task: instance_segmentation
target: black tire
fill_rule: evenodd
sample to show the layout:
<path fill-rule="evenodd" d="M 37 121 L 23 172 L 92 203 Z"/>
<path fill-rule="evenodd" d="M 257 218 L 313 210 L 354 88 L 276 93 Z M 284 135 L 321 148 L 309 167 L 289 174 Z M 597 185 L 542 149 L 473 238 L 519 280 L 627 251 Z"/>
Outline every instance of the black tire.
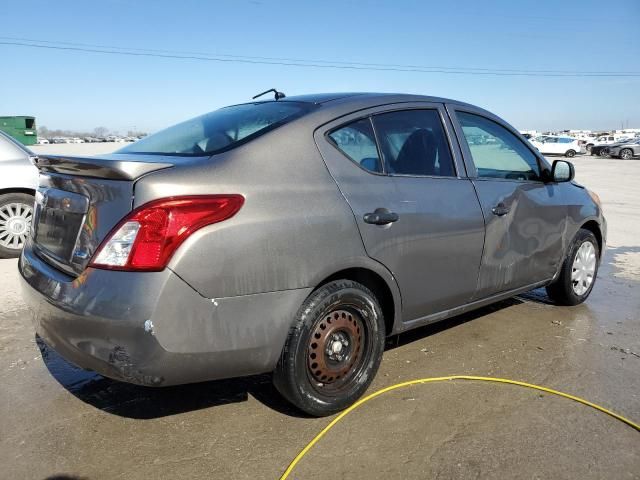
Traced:
<path fill-rule="evenodd" d="M 296 321 L 289 333 L 273 378 L 275 387 L 287 400 L 306 413 L 315 416 L 330 415 L 346 408 L 362 396 L 372 381 L 377 371 L 383 354 L 385 339 L 385 325 L 382 311 L 374 294 L 364 286 L 351 280 L 337 280 L 324 285 L 312 293 L 305 301 L 296 315 Z"/>
<path fill-rule="evenodd" d="M 570 306 L 577 305 L 585 301 L 591 292 L 595 284 L 599 267 L 600 253 L 597 240 L 595 236 L 591 231 L 584 229 L 580 229 L 577 233 L 570 248 L 561 268 L 559 276 L 550 284 L 546 288 L 547 293 L 552 300 L 557 304 Z M 595 269 L 592 280 L 586 291 L 580 294 L 575 291 L 572 276 L 574 261 L 581 246 L 587 242 L 590 242 L 594 248 L 595 254 Z"/>
<path fill-rule="evenodd" d="M 608 148 L 603 148 L 599 150 L 598 155 L 598 156 L 603 157 L 609 157 Z"/>
<path fill-rule="evenodd" d="M 569 149 L 565 154 L 566 157 L 571 158 L 575 157 L 576 153 L 575 150 Z"/>
<path fill-rule="evenodd" d="M 633 156 L 633 152 L 631 149 L 625 148 L 620 151 L 619 156 L 621 159 L 628 160 L 632 158 Z"/>
<path fill-rule="evenodd" d="M 9 193 L 0 195 L 0 258 L 15 258 L 20 255 L 24 241 L 29 233 L 29 228 L 34 202 L 34 197 L 30 195 L 22 193 Z M 29 217 L 29 224 L 25 225 L 26 231 L 20 235 L 19 243 L 14 246 L 14 241 L 8 242 L 10 233 L 13 237 L 13 232 L 9 231 L 7 212 L 9 208 L 13 211 L 15 205 L 20 205 L 23 212 L 25 208 L 30 212 Z M 3 245 L 3 242 L 10 243 L 10 245 Z"/>

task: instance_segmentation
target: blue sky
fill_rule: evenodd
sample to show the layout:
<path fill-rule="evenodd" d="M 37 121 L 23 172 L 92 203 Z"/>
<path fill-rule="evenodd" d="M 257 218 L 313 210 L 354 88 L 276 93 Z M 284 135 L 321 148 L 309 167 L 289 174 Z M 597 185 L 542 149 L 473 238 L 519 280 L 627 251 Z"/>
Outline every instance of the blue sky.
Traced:
<path fill-rule="evenodd" d="M 143 49 L 166 50 L 242 56 L 290 58 L 328 61 L 495 69 L 640 72 L 640 0 L 497 1 L 329 0 L 322 1 L 220 0 L 141 1 L 105 0 L 99 2 L 33 0 L 4 2 L 0 20 L 0 43 L 9 37 Z M 290 95 L 315 92 L 350 91 L 408 92 L 454 98 L 486 107 L 521 129 L 587 128 L 596 129 L 621 128 L 621 122 L 640 129 L 640 76 L 612 77 L 559 77 L 472 75 L 302 67 L 117 55 L 0 45 L 0 115 L 36 115 L 39 126 L 89 130 L 100 125 L 124 132 L 133 128 L 152 131 L 225 105 L 248 101 L 253 94 L 274 86 Z"/>

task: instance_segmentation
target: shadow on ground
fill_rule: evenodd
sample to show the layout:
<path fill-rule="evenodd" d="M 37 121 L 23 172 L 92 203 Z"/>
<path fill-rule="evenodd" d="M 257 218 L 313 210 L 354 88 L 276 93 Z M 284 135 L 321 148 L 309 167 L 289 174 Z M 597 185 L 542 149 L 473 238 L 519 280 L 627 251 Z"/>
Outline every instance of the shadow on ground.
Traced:
<path fill-rule="evenodd" d="M 272 385 L 270 375 L 261 375 L 232 379 L 157 388 L 140 386 L 110 379 L 91 371 L 84 370 L 68 362 L 39 337 L 35 338 L 46 367 L 54 378 L 67 390 L 82 401 L 106 412 L 119 416 L 137 419 L 153 419 L 216 406 L 246 401 L 249 394 L 270 408 L 287 415 L 300 417 L 304 415 L 289 404 L 282 398 Z"/>

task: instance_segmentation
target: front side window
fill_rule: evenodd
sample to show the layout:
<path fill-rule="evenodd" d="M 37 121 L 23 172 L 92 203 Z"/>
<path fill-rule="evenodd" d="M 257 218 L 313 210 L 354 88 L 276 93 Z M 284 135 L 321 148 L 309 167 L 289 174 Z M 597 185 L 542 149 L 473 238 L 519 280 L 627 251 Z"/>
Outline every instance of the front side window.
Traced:
<path fill-rule="evenodd" d="M 382 173 L 382 165 L 379 157 L 373 129 L 369 118 L 364 118 L 330 132 L 329 137 L 333 144 L 343 153 L 354 162 L 363 168 L 373 172 Z"/>
<path fill-rule="evenodd" d="M 540 171 L 536 156 L 520 139 L 504 127 L 493 121 L 481 116 L 465 112 L 455 112 L 461 125 L 479 177 L 497 178 L 519 180 L 540 180 Z M 491 140 L 483 144 L 472 143 L 469 139 L 479 135 L 484 136 Z"/>
<path fill-rule="evenodd" d="M 386 113 L 377 115 L 372 118 L 387 171 L 391 174 L 415 175 L 424 176 L 455 176 L 453 160 L 441 120 L 437 110 L 433 109 L 418 109 Z"/>
<path fill-rule="evenodd" d="M 209 155 L 228 150 L 240 144 L 251 140 L 306 113 L 315 107 L 311 104 L 296 102 L 279 101 L 237 105 L 223 108 L 176 125 L 144 138 L 117 151 L 117 153 L 191 156 Z"/>

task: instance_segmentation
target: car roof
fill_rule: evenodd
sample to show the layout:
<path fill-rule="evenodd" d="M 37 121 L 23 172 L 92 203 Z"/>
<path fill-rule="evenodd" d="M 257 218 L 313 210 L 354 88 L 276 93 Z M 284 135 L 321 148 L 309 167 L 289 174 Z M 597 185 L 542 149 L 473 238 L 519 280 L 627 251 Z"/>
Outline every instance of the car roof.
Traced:
<path fill-rule="evenodd" d="M 292 101 L 319 104 L 323 104 L 339 100 L 344 104 L 351 101 L 359 103 L 363 101 L 370 101 L 375 104 L 378 100 L 382 103 L 409 102 L 413 101 L 443 103 L 450 103 L 465 104 L 455 100 L 439 97 L 415 94 L 395 93 L 365 92 L 335 92 L 333 93 L 319 93 L 288 96 L 278 101 Z"/>

